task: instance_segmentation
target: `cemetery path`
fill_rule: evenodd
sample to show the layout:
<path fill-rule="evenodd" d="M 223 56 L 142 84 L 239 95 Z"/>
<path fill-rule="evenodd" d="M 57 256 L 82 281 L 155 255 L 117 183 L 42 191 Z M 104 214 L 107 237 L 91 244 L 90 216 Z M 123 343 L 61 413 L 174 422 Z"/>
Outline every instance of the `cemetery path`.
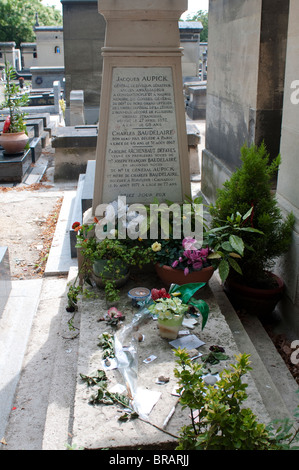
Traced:
<path fill-rule="evenodd" d="M 67 183 L 54 183 L 54 163 L 53 151 L 50 146 L 44 150 L 40 159 L 46 168 L 42 178 L 31 184 L 22 183 L 15 186 L 7 184 L 0 185 L 0 199 L 1 209 L 0 220 L 1 224 L 0 241 L 0 246 L 9 246 L 11 279 L 29 279 L 42 277 L 56 226 L 65 191 L 76 189 L 77 182 Z"/>
<path fill-rule="evenodd" d="M 0 246 L 9 246 L 10 265 L 11 275 L 12 279 L 26 279 L 34 277 L 41 277 L 51 243 L 62 201 L 61 193 L 56 191 L 48 191 L 40 183 L 38 187 L 26 188 L 8 188 L 12 190 L 6 190 L 2 187 L 0 191 L 1 215 L 1 227 Z"/>

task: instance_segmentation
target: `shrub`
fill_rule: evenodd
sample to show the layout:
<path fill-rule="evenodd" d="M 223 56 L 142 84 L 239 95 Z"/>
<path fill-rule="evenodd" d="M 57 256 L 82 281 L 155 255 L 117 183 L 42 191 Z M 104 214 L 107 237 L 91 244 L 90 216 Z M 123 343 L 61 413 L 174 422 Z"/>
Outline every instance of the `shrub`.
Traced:
<path fill-rule="evenodd" d="M 223 188 L 219 189 L 215 204 L 210 206 L 211 222 L 213 227 L 221 226 L 233 214 L 238 213 L 245 214 L 252 208 L 250 216 L 244 222 L 244 226 L 252 227 L 262 232 L 261 236 L 248 232 L 243 234 L 243 239 L 245 246 L 244 254 L 240 263 L 244 279 L 247 284 L 255 284 L 257 279 L 261 281 L 265 280 L 265 272 L 272 269 L 276 259 L 288 250 L 291 241 L 292 229 L 294 222 L 294 216 L 291 212 L 284 221 L 275 196 L 271 188 L 273 178 L 278 170 L 281 160 L 280 154 L 270 163 L 268 154 L 264 144 L 259 147 L 253 145 L 249 147 L 245 145 L 241 148 L 241 157 L 242 165 L 232 174 L 230 179 L 224 183 Z"/>

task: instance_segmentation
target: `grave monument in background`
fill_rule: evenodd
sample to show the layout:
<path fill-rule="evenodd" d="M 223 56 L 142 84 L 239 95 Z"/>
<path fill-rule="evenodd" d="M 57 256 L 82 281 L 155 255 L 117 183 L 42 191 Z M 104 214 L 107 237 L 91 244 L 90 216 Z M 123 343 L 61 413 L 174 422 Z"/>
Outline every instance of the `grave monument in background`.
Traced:
<path fill-rule="evenodd" d="M 111 202 L 124 195 L 128 203 L 151 203 L 155 197 L 161 202 L 168 200 L 175 202 L 182 202 L 186 196 L 190 196 L 190 175 L 181 65 L 182 50 L 180 44 L 178 21 L 183 12 L 187 10 L 187 0 L 98 0 L 99 11 L 106 19 L 106 33 L 105 44 L 102 50 L 103 60 L 103 69 L 98 137 L 96 155 L 96 164 L 92 212 L 93 216 L 98 205 Z"/>

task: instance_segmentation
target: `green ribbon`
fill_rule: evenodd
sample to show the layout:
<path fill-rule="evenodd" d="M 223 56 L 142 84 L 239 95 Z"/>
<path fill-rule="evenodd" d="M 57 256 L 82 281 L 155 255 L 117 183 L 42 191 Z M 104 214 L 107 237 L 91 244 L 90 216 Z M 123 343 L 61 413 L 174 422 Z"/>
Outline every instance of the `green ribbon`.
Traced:
<path fill-rule="evenodd" d="M 169 294 L 180 293 L 180 297 L 183 303 L 192 305 L 199 310 L 202 316 L 202 331 L 207 323 L 209 312 L 209 307 L 207 303 L 203 300 L 196 300 L 193 296 L 199 289 L 206 285 L 206 283 L 191 283 L 180 286 L 176 284 L 172 285 L 169 290 Z"/>

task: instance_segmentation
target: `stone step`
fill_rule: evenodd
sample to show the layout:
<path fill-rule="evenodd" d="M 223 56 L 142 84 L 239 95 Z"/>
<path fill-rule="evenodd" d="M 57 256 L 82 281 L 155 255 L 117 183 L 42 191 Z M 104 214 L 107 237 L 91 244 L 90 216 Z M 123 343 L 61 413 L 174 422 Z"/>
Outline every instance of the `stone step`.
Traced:
<path fill-rule="evenodd" d="M 76 368 L 76 340 L 63 339 L 72 336 L 64 317 L 65 309 L 64 303 L 66 286 L 66 278 L 45 278 L 31 281 L 16 281 L 4 317 L 1 321 L 0 328 L 0 333 L 3 337 L 1 344 L 1 360 L 5 364 L 4 373 L 0 374 L 1 386 L 1 393 L 0 434 L 8 445 L 2 446 L 3 450 L 42 450 L 44 436 L 49 444 L 53 435 L 57 440 L 55 444 L 57 449 L 64 450 L 68 439 L 68 426 L 72 401 L 73 378 Z M 52 425 L 45 425 L 48 419 Z M 53 420 L 50 419 L 51 411 Z M 31 427 L 34 431 L 30 432 Z"/>
<path fill-rule="evenodd" d="M 70 230 L 73 211 L 75 198 L 76 198 L 76 191 L 65 191 L 63 195 L 63 201 L 55 231 L 44 274 L 46 276 L 55 276 L 68 275 L 69 271 L 72 267 L 77 266 L 77 260 L 72 258 L 70 244 Z"/>
<path fill-rule="evenodd" d="M 14 405 L 14 397 L 21 374 L 22 370 L 24 357 L 26 353 L 33 320 L 37 310 L 42 282 L 41 278 L 32 281 L 22 280 L 20 281 L 12 280 L 10 294 L 0 320 L 0 432 L 1 438 L 5 435 L 5 431 L 10 413 Z"/>
<path fill-rule="evenodd" d="M 210 282 L 216 300 L 234 336 L 236 342 L 241 352 L 250 353 L 254 365 L 252 373 L 256 384 L 267 409 L 273 420 L 285 417 L 293 418 L 294 414 L 294 410 L 299 404 L 298 385 L 272 342 L 258 318 L 252 315 L 242 318 L 242 322 L 233 308 L 224 292 L 217 272 L 216 272 Z"/>
<path fill-rule="evenodd" d="M 32 165 L 30 169 L 23 180 L 23 184 L 29 185 L 31 184 L 35 184 L 40 182 L 46 171 L 48 166 L 48 163 L 41 158 L 40 157 L 36 164 Z"/>
<path fill-rule="evenodd" d="M 50 137 L 52 137 L 57 127 L 57 123 L 55 121 L 51 121 L 44 127 L 44 131 L 45 129 L 49 134 Z"/>
<path fill-rule="evenodd" d="M 33 127 L 34 129 L 34 137 L 38 138 L 39 137 L 40 137 L 44 130 L 44 123 L 43 119 L 27 119 L 26 117 L 26 126 L 29 127 Z"/>

